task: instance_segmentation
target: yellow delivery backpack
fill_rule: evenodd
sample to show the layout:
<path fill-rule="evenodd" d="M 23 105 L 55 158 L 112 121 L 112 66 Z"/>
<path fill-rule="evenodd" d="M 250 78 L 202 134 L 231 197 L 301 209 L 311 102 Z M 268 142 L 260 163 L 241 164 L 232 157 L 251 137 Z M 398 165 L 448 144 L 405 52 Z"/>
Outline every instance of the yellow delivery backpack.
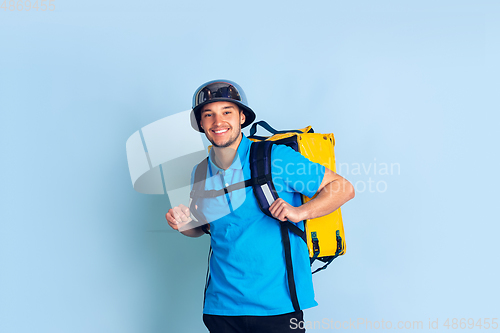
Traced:
<path fill-rule="evenodd" d="M 253 184 L 254 193 L 264 214 L 274 200 L 270 198 L 275 193 L 271 177 L 266 177 L 262 173 L 271 173 L 270 168 L 271 158 L 269 158 L 272 144 L 284 144 L 294 149 L 313 162 L 319 163 L 335 172 L 336 168 L 334 150 L 335 142 L 333 133 L 325 134 L 315 133 L 310 126 L 299 130 L 277 131 L 262 120 L 253 124 L 250 130 L 249 139 L 254 142 L 251 147 L 250 162 L 252 173 L 252 179 L 264 179 L 258 184 Z M 287 222 L 289 230 L 304 238 L 308 246 L 311 265 L 316 259 L 326 263 L 313 272 L 314 273 L 326 268 L 334 259 L 341 255 L 345 254 L 346 249 L 343 223 L 340 208 L 325 216 L 305 221 L 305 234 L 291 222 Z M 256 135 L 258 124 L 274 135 L 265 137 Z M 263 160 L 267 160 L 268 166 L 257 166 L 256 164 Z M 312 199 L 302 194 L 302 202 L 304 203 Z M 260 149 L 254 143 L 259 143 Z M 263 170 L 258 174 L 258 169 Z M 266 154 L 268 158 L 263 158 Z"/>

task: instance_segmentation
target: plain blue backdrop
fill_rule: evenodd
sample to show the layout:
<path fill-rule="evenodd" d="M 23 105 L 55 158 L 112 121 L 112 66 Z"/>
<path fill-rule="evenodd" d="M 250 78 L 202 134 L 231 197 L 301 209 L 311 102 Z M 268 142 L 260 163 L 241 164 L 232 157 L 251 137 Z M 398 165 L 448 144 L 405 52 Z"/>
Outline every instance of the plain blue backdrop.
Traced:
<path fill-rule="evenodd" d="M 27 1 L 21 0 L 22 10 L 0 9 L 0 190 L 0 333 L 51 332 L 97 332 L 110 333 L 205 332 L 201 317 L 208 237 L 193 240 L 170 231 L 163 216 L 169 208 L 166 196 L 139 194 L 132 189 L 124 143 L 136 130 L 159 119 L 189 109 L 193 91 L 203 82 L 221 77 L 235 81 L 243 87 L 256 116 L 283 130 L 312 125 L 316 131 L 335 133 L 337 162 L 343 164 L 339 172 L 356 186 L 357 196 L 343 208 L 348 253 L 314 278 L 318 307 L 305 311 L 306 321 L 357 321 L 359 317 L 374 322 L 422 322 L 425 331 L 429 321 L 439 320 L 439 331 L 450 331 L 443 326 L 447 318 L 483 319 L 500 317 L 498 194 L 498 148 L 500 49 L 499 1 L 281 1 L 223 2 L 53 1 L 55 11 L 26 11 Z"/>

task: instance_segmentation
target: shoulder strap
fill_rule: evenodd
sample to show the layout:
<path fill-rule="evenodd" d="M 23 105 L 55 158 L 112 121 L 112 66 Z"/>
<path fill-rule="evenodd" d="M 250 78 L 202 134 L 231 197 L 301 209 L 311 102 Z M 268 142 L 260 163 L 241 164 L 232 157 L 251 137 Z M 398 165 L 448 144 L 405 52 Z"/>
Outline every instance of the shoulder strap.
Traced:
<path fill-rule="evenodd" d="M 196 209 L 197 202 L 200 196 L 196 196 L 195 193 L 199 193 L 204 191 L 208 166 L 208 156 L 198 164 L 195 171 L 193 187 L 190 195 L 191 199 L 190 208 L 189 206 L 190 211 L 197 220 L 204 225 L 208 223 L 201 209 L 200 210 Z M 209 233 L 207 228 L 201 228 L 205 233 Z"/>
<path fill-rule="evenodd" d="M 269 211 L 270 205 L 279 197 L 272 181 L 271 164 L 272 159 L 271 154 L 273 141 L 262 141 L 260 142 L 253 142 L 250 149 L 250 162 L 252 185 L 255 196 L 262 212 L 271 217 L 274 218 Z M 286 221 L 284 222 L 279 221 L 284 251 L 288 286 L 292 304 L 295 311 L 300 311 L 300 306 L 298 300 L 293 270 L 289 230 L 306 241 L 305 234 L 301 229 L 291 222 Z"/>
<path fill-rule="evenodd" d="M 242 181 L 223 188 L 219 190 L 212 190 L 196 189 L 198 190 L 193 189 L 190 194 L 191 198 L 212 198 L 226 194 L 235 190 L 241 189 L 252 185 L 252 181 L 250 179 L 248 180 Z"/>
<path fill-rule="evenodd" d="M 271 166 L 272 158 L 271 154 L 273 141 L 262 141 L 258 142 L 252 142 L 250 150 L 250 159 L 251 177 L 254 194 L 262 212 L 271 217 L 274 218 L 269 211 L 269 208 L 272 203 L 279 198 L 272 179 Z M 292 222 L 286 222 L 287 226 L 290 231 L 300 237 L 307 243 L 305 232 L 303 231 Z"/>
<path fill-rule="evenodd" d="M 250 162 L 251 176 L 253 191 L 262 212 L 268 216 L 273 217 L 269 210 L 270 205 L 277 199 L 279 198 L 272 181 L 271 166 L 271 151 L 273 143 L 272 141 L 263 141 L 259 142 L 252 142 L 250 149 Z"/>
<path fill-rule="evenodd" d="M 203 222 L 202 229 L 205 233 L 210 234 L 206 224 L 208 223 L 201 209 L 200 210 L 196 209 L 196 205 L 200 198 L 212 198 L 223 195 L 236 190 L 247 187 L 252 185 L 252 181 L 251 179 L 244 181 L 239 182 L 223 188 L 219 190 L 205 190 L 206 178 L 208 167 L 208 156 L 198 164 L 195 171 L 193 187 L 190 193 L 191 202 L 189 208 L 195 218 L 202 224 Z"/>

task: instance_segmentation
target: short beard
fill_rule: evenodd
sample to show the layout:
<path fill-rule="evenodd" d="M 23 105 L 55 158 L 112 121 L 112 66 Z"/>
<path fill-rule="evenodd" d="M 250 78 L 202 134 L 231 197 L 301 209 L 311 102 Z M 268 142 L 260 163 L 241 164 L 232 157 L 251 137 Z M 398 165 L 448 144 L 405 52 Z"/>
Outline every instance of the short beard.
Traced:
<path fill-rule="evenodd" d="M 213 147 L 222 148 L 226 148 L 233 144 L 239 138 L 242 133 L 241 132 L 241 124 L 239 124 L 238 129 L 237 127 L 236 133 L 238 133 L 234 139 L 229 138 L 228 142 L 222 145 L 218 145 L 214 142 L 216 141 L 209 140 L 212 144 Z M 233 129 L 232 127 L 231 129 Z M 208 140 L 208 137 L 207 138 Z"/>
<path fill-rule="evenodd" d="M 220 145 L 216 144 L 215 141 L 210 140 L 213 146 L 213 147 L 222 148 L 226 148 L 233 144 L 239 137 L 241 133 L 241 127 L 239 133 L 234 139 L 227 140 L 229 141 L 222 145 Z"/>

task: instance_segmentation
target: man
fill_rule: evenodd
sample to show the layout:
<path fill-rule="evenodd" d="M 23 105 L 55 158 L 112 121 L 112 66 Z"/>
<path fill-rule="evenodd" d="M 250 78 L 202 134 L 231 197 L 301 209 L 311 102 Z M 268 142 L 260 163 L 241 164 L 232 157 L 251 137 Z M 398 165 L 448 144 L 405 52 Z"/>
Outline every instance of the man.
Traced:
<path fill-rule="evenodd" d="M 296 311 L 291 302 L 280 231 L 280 221 L 291 221 L 303 230 L 303 220 L 324 216 L 334 211 L 354 196 L 354 190 L 349 182 L 329 169 L 311 162 L 291 148 L 281 145 L 272 145 L 272 169 L 273 181 L 280 197 L 269 207 L 274 219 L 264 214 L 260 209 L 250 187 L 238 189 L 215 198 L 204 199 L 197 205 L 196 211 L 201 211 L 209 224 L 213 252 L 209 267 L 210 276 L 206 288 L 203 320 L 210 332 L 301 332 L 292 324 L 302 321 L 302 310 L 317 305 L 315 301 L 307 245 L 293 233 L 289 235 L 292 254 L 295 285 L 300 310 Z M 205 186 L 205 190 L 219 190 L 250 178 L 249 155 L 251 142 L 240 130 L 254 121 L 255 113 L 248 106 L 242 89 L 236 83 L 225 80 L 207 82 L 196 91 L 193 99 L 192 126 L 197 131 L 204 132 L 213 147 L 209 155 Z M 180 205 L 169 210 L 165 217 L 171 227 L 187 236 L 198 237 L 205 233 L 199 223 L 191 219 L 191 212 L 186 206 Z M 300 198 L 300 193 L 310 197 L 317 194 L 316 198 L 302 205 Z"/>

